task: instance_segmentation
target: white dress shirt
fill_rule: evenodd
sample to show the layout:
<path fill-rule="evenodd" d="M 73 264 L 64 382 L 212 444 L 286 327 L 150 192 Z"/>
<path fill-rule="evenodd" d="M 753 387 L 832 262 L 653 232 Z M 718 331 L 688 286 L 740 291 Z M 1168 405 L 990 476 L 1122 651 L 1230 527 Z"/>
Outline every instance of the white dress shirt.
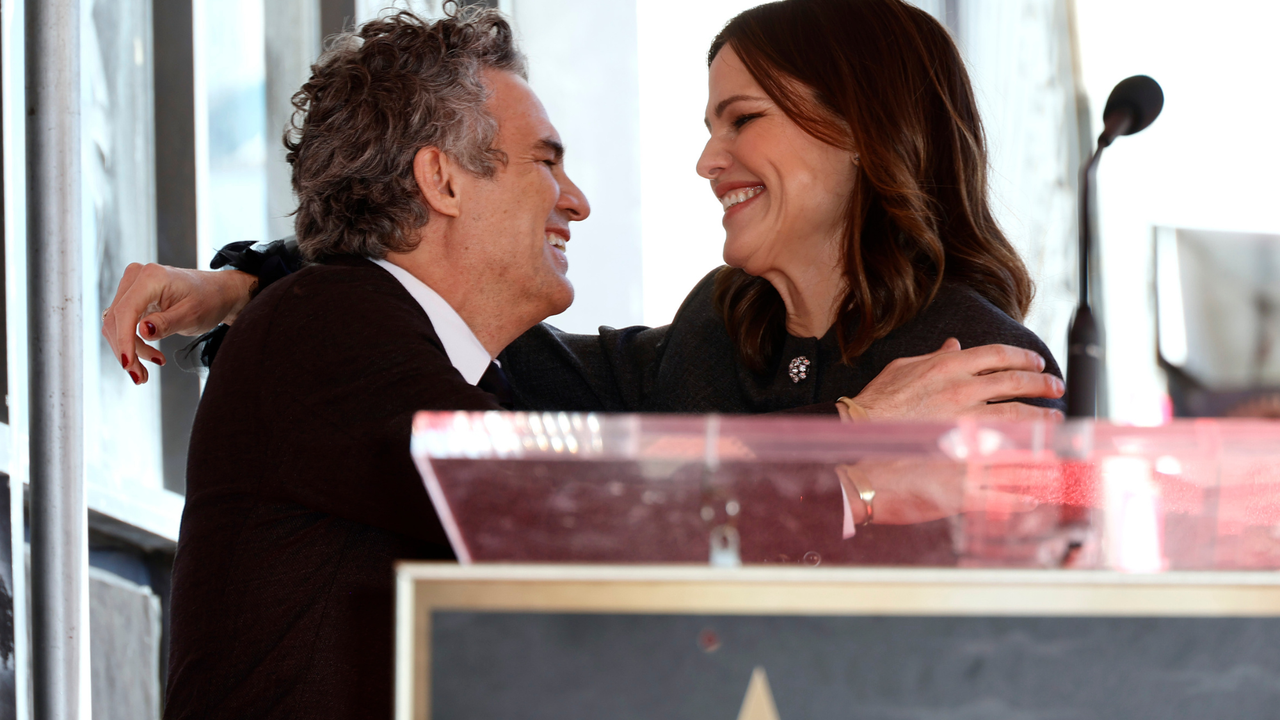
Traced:
<path fill-rule="evenodd" d="M 368 258 L 387 271 L 399 281 L 424 310 L 441 342 L 451 363 L 469 384 L 476 385 L 492 361 L 490 355 L 465 322 L 441 296 L 420 280 L 404 269 L 384 259 Z"/>

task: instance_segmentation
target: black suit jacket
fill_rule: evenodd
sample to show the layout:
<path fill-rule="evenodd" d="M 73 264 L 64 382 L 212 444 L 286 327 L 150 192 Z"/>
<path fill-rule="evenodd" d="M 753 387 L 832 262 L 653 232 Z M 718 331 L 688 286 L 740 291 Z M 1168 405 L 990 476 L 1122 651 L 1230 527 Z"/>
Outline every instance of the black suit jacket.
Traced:
<path fill-rule="evenodd" d="M 394 277 L 368 260 L 349 257 L 306 268 L 272 285 L 239 317 L 220 350 L 197 413 L 189 453 L 187 498 L 174 570 L 166 718 L 228 717 L 391 717 L 393 673 L 393 560 L 454 558 L 408 450 L 412 413 L 425 409 L 500 409 L 494 397 L 468 384 L 452 366 L 425 312 Z"/>

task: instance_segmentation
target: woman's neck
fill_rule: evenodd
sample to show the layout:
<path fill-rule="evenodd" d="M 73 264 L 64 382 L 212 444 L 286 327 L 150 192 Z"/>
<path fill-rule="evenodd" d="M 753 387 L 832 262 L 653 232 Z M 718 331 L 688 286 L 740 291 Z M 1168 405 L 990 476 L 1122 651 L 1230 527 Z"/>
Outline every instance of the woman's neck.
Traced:
<path fill-rule="evenodd" d="M 823 337 L 835 322 L 838 315 L 840 302 L 846 290 L 847 285 L 837 261 L 829 263 L 809 264 L 801 268 L 785 270 L 778 269 L 765 272 L 761 276 L 772 284 L 783 300 L 786 310 L 786 324 L 788 333 L 798 337 Z"/>

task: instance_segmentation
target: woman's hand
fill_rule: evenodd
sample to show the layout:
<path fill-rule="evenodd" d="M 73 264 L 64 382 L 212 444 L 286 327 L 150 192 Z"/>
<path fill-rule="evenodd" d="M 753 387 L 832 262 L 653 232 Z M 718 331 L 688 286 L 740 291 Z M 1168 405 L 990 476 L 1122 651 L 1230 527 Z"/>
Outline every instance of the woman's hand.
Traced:
<path fill-rule="evenodd" d="M 257 281 L 254 276 L 237 271 L 199 271 L 153 264 L 132 263 L 126 268 L 113 301 L 103 316 L 102 334 L 136 385 L 145 383 L 149 375 L 141 360 L 146 360 L 160 366 L 165 363 L 164 355 L 146 343 L 175 334 L 194 336 L 210 330 L 223 322 L 230 323 L 249 301 Z"/>
<path fill-rule="evenodd" d="M 967 416 L 1009 421 L 1062 418 L 1061 411 L 1015 402 L 1000 402 L 1018 398 L 1058 398 L 1064 394 L 1064 385 L 1059 378 L 1044 372 L 1045 360 L 1033 351 L 1006 345 L 988 345 L 962 350 L 958 340 L 951 338 L 931 354 L 895 359 L 852 400 L 872 419 L 915 420 L 939 420 Z"/>

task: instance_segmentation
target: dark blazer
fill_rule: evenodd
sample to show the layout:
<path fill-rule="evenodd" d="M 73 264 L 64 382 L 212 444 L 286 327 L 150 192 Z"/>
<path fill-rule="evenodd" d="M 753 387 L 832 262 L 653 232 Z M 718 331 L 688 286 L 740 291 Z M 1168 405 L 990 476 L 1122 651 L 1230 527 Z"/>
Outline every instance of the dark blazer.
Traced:
<path fill-rule="evenodd" d="M 347 718 L 391 716 L 393 665 L 393 560 L 454 558 L 409 452 L 412 413 L 425 409 L 500 409 L 494 397 L 470 384 L 453 368 L 425 312 L 393 276 L 363 258 L 342 258 L 301 270 L 267 288 L 238 319 L 218 353 L 196 416 L 189 453 L 187 498 L 174 570 L 166 718 L 231 717 Z"/>
<path fill-rule="evenodd" d="M 573 335 L 542 323 L 511 344 L 501 356 L 503 368 L 514 387 L 517 408 L 539 410 L 694 413 L 763 413 L 797 409 L 834 413 L 836 398 L 855 396 L 895 358 L 921 355 L 936 351 L 948 337 L 956 337 L 964 348 L 990 344 L 1006 344 L 1033 350 L 1045 357 L 1047 372 L 1063 377 L 1050 351 L 1035 334 L 964 284 L 945 283 L 934 301 L 914 319 L 875 343 L 851 365 L 843 364 L 834 329 L 821 339 L 788 336 L 773 368 L 759 374 L 744 367 L 712 299 L 716 270 L 706 276 L 687 297 L 670 325 L 659 327 L 601 328 L 599 335 Z M 809 361 L 804 378 L 793 382 L 789 369 L 798 357 Z M 1062 400 L 1026 399 L 1028 403 L 1065 410 Z"/>

